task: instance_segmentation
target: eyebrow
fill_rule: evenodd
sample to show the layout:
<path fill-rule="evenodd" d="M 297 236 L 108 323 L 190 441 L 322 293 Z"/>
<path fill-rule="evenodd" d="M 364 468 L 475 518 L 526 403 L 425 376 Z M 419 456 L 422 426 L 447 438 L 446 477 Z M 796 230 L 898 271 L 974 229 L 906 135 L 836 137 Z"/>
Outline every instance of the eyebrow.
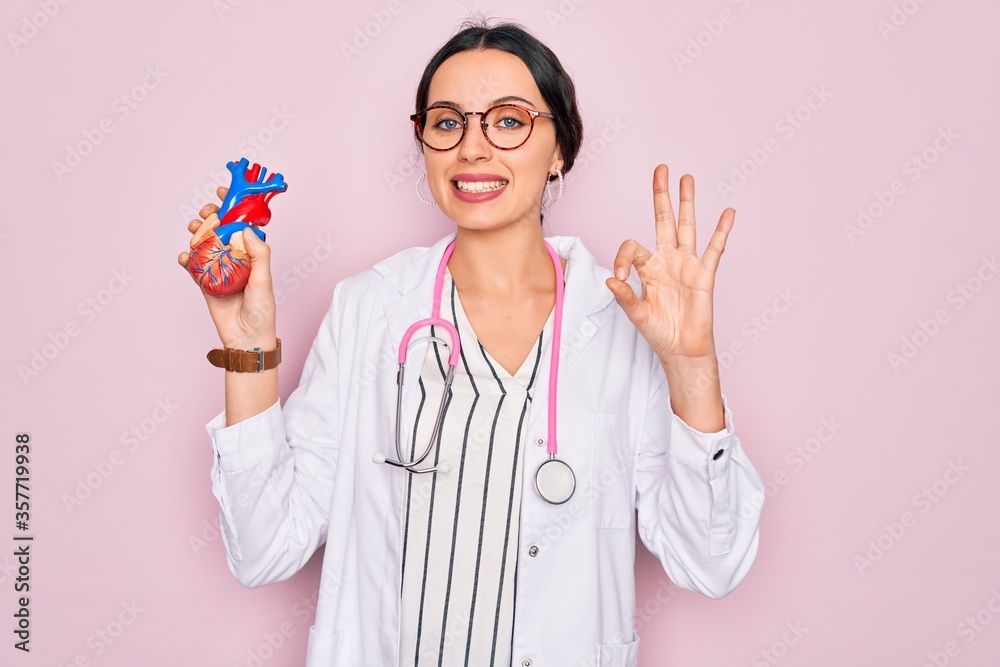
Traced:
<path fill-rule="evenodd" d="M 532 107 L 536 106 L 534 103 L 521 97 L 512 95 L 508 95 L 494 100 L 488 103 L 488 106 L 494 106 L 505 102 L 516 101 L 524 102 L 525 103 Z M 439 100 L 427 106 L 444 105 L 460 110 L 462 106 L 452 101 L 443 100 Z"/>

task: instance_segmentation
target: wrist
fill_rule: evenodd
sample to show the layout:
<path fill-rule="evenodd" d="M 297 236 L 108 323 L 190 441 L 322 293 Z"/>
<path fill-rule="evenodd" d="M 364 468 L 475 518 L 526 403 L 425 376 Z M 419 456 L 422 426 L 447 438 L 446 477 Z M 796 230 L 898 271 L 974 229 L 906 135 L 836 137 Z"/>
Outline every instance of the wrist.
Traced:
<path fill-rule="evenodd" d="M 281 338 L 276 338 L 272 347 L 268 345 L 254 345 L 249 349 L 229 346 L 210 350 L 207 355 L 208 361 L 214 366 L 224 368 L 228 371 L 243 373 L 251 372 L 259 373 L 276 368 L 281 363 Z"/>
<path fill-rule="evenodd" d="M 222 338 L 222 343 L 225 348 L 241 350 L 251 350 L 257 346 L 264 351 L 268 351 L 274 349 L 277 343 L 277 337 L 273 332 L 268 334 L 255 334 L 251 336 L 245 336 L 227 340 Z"/>

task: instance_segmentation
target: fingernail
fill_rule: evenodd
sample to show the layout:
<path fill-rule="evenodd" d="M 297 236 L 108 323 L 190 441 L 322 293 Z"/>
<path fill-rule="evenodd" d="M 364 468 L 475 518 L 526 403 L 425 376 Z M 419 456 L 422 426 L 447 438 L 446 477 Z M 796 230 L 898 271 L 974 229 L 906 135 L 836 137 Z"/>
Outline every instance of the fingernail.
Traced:
<path fill-rule="evenodd" d="M 615 274 L 618 279 L 624 281 L 625 279 L 626 273 L 624 268 L 620 267 L 619 267 L 615 270 Z"/>

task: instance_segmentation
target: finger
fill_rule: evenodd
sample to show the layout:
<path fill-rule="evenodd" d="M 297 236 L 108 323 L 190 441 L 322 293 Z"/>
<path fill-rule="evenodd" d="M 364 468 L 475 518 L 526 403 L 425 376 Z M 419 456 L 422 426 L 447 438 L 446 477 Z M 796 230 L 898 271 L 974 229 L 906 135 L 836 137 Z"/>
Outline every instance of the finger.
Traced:
<path fill-rule="evenodd" d="M 609 277 L 605 282 L 606 285 L 612 293 L 616 301 L 633 324 L 637 324 L 640 320 L 640 310 L 642 306 L 642 301 L 635 293 L 632 287 L 627 283 L 620 281 L 613 277 Z"/>
<path fill-rule="evenodd" d="M 653 182 L 653 198 L 655 225 L 655 242 L 657 247 L 668 245 L 675 248 L 677 244 L 674 215 L 669 195 L 668 182 L 669 171 L 667 165 L 661 164 L 654 169 Z"/>
<path fill-rule="evenodd" d="M 220 200 L 224 200 L 228 192 L 229 188 L 221 186 L 217 187 L 217 196 L 219 196 Z"/>
<path fill-rule="evenodd" d="M 218 205 L 209 203 L 202 207 L 199 212 L 199 216 L 203 219 L 206 219 L 210 214 L 216 213 L 220 210 Z"/>
<path fill-rule="evenodd" d="M 178 257 L 178 262 L 181 266 L 186 268 L 190 255 L 187 251 L 180 253 Z"/>
<path fill-rule="evenodd" d="M 733 227 L 735 215 L 735 209 L 728 208 L 723 211 L 718 225 L 703 255 L 702 260 L 703 266 L 714 274 L 717 270 L 720 258 L 724 251 L 727 238 L 729 233 Z"/>
<path fill-rule="evenodd" d="M 679 216 L 677 234 L 677 248 L 689 248 L 691 253 L 696 255 L 696 230 L 694 208 L 694 179 L 689 173 L 681 176 L 679 188 L 680 195 Z"/>
<path fill-rule="evenodd" d="M 213 213 L 203 222 L 201 224 L 197 231 L 192 237 L 189 247 L 194 248 L 211 233 L 211 231 L 220 225 L 220 221 L 217 215 Z"/>
<path fill-rule="evenodd" d="M 632 239 L 628 239 L 621 245 L 613 263 L 613 268 L 616 279 L 622 281 L 627 280 L 633 265 L 637 270 L 642 268 L 649 259 L 651 254 L 648 250 L 636 241 Z"/>
<path fill-rule="evenodd" d="M 190 220 L 187 226 L 187 230 L 192 234 L 196 232 L 200 227 L 203 221 L 197 220 Z"/>

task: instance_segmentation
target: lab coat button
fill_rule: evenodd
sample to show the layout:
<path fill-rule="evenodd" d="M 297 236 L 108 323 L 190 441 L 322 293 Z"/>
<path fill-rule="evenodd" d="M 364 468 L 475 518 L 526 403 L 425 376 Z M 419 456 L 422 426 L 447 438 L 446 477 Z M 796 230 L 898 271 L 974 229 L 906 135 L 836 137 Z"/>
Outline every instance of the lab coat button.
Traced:
<path fill-rule="evenodd" d="M 538 551 L 538 547 L 536 546 L 531 546 L 528 551 L 529 555 L 533 557 L 537 555 Z M 530 664 L 530 660 L 528 660 L 529 665 Z"/>
<path fill-rule="evenodd" d="M 540 437 L 535 440 L 535 444 L 539 446 L 543 446 L 545 443 L 545 439 L 541 437 Z"/>
<path fill-rule="evenodd" d="M 721 449 L 714 454 L 713 459 L 713 460 L 717 460 L 723 455 L 724 451 L 725 450 Z"/>
<path fill-rule="evenodd" d="M 524 667 L 529 667 L 533 664 L 531 659 L 530 658 L 526 658 L 522 660 L 521 665 Z"/>

